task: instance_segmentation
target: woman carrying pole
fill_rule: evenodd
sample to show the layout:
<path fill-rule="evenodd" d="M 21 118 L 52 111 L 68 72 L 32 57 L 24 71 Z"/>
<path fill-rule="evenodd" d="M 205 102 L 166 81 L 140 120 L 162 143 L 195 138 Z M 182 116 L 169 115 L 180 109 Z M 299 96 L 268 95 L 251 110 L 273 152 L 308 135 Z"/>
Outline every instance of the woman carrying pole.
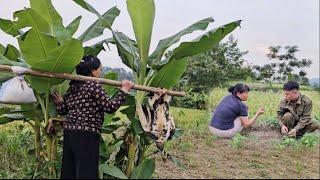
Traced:
<path fill-rule="evenodd" d="M 71 80 L 69 89 L 63 97 L 53 93 L 53 101 L 57 106 L 57 110 L 60 115 L 67 115 L 63 125 L 64 132 L 62 165 L 61 170 L 61 179 L 83 179 L 98 179 L 98 174 L 99 151 L 100 141 L 100 133 L 104 119 L 104 112 L 113 113 L 125 102 L 127 93 L 133 86 L 132 82 L 125 80 L 122 81 L 120 90 L 112 99 L 106 94 L 101 84 L 96 81 L 81 81 Z M 81 62 L 76 67 L 76 71 L 78 75 L 97 77 L 100 77 L 102 66 L 100 61 L 98 58 L 91 56 L 85 56 Z"/>

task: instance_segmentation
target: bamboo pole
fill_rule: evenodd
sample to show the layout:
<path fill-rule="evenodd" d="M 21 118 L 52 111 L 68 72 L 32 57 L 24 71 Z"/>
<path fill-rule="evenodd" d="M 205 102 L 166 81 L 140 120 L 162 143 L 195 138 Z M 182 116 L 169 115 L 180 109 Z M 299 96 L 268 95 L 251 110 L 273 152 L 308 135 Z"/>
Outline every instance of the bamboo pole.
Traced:
<path fill-rule="evenodd" d="M 87 81 L 97 81 L 103 84 L 107 84 L 112 86 L 116 86 L 120 87 L 122 82 L 108 79 L 91 77 L 89 76 L 75 75 L 64 73 L 57 73 L 45 72 L 29 69 L 28 69 L 22 74 L 26 74 L 34 76 L 44 77 L 51 78 L 66 79 L 70 80 Z M 161 90 L 160 88 L 150 87 L 134 84 L 133 88 L 131 89 L 156 93 L 160 92 Z M 186 96 L 185 92 L 174 91 L 168 90 L 167 94 L 174 96 Z M 0 65 L 0 70 L 9 72 L 14 73 L 11 68 L 11 66 L 4 65 Z"/>

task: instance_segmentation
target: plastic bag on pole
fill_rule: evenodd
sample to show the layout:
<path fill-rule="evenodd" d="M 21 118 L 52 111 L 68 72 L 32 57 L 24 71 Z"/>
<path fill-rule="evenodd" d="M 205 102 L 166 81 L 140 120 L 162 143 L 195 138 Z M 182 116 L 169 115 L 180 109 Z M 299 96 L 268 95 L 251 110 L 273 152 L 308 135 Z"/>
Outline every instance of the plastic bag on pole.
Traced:
<path fill-rule="evenodd" d="M 0 103 L 11 104 L 19 104 L 32 103 L 37 102 L 33 89 L 29 87 L 23 76 L 18 76 L 9 80 L 2 84 L 0 91 Z"/>

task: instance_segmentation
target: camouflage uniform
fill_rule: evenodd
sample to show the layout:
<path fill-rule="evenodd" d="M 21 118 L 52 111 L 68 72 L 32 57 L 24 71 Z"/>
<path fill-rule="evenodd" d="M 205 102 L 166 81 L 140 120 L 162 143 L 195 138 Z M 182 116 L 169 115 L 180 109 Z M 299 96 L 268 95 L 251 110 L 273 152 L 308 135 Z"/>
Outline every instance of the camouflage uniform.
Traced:
<path fill-rule="evenodd" d="M 297 133 L 302 135 L 307 132 L 311 132 L 320 129 L 320 125 L 318 121 L 312 120 L 311 116 L 312 112 L 312 103 L 311 99 L 304 95 L 300 94 L 298 99 L 296 103 L 289 102 L 284 99 L 281 100 L 279 106 L 277 113 L 277 118 L 279 122 L 280 126 L 285 125 L 288 129 L 289 132 L 291 129 L 295 129 Z"/>

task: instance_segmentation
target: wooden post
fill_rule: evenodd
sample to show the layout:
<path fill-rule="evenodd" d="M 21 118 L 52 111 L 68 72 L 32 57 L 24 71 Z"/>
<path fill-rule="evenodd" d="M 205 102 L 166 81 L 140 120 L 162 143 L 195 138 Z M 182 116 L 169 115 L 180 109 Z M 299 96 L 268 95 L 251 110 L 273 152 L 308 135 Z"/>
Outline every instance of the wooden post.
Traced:
<path fill-rule="evenodd" d="M 120 87 L 122 82 L 108 79 L 91 77 L 89 76 L 75 75 L 64 73 L 57 73 L 45 72 L 29 69 L 28 69 L 22 74 L 26 74 L 34 76 L 44 77 L 51 78 L 66 79 L 70 80 L 87 81 L 97 81 L 103 84 L 107 84 L 112 86 L 116 86 Z M 134 84 L 133 89 L 137 90 L 150 92 L 157 93 L 161 91 L 161 89 L 159 88 L 143 86 L 142 85 Z M 185 92 L 181 92 L 168 90 L 167 94 L 174 96 L 186 96 Z M 5 71 L 13 73 L 11 67 L 11 66 L 4 65 L 0 65 L 0 69 L 1 71 Z"/>

